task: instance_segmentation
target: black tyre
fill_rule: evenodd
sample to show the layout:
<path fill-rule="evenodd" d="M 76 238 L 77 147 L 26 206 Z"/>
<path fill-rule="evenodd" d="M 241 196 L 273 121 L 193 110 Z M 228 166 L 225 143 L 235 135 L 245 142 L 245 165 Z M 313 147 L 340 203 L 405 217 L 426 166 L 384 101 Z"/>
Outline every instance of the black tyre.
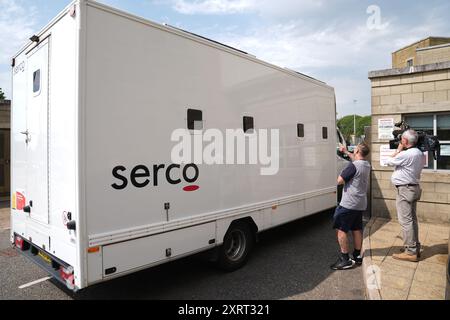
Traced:
<path fill-rule="evenodd" d="M 224 238 L 224 242 L 219 251 L 218 264 L 220 268 L 228 272 L 234 271 L 244 266 L 248 259 L 250 253 L 254 246 L 255 238 L 251 229 L 247 223 L 243 222 L 236 222 L 231 225 Z"/>

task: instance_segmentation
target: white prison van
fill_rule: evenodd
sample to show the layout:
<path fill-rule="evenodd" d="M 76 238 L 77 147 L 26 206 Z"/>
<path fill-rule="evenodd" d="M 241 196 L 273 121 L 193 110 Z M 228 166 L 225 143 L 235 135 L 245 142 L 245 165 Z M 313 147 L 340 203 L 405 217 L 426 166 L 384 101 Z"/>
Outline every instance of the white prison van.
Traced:
<path fill-rule="evenodd" d="M 334 89 L 319 81 L 295 72 L 272 65 L 236 49 L 176 28 L 151 22 L 90 0 L 76 0 L 27 43 L 12 60 L 13 97 L 12 116 L 12 175 L 11 242 L 25 255 L 74 291 L 211 248 L 220 264 L 225 270 L 235 270 L 244 264 L 259 232 L 333 207 L 336 203 L 336 113 Z M 176 129 L 185 129 L 193 136 L 212 128 L 222 131 L 229 129 L 240 130 L 248 137 L 259 129 L 279 129 L 279 169 L 276 175 L 261 175 L 261 164 L 231 164 L 174 163 L 171 156 L 175 143 L 170 138 Z"/>

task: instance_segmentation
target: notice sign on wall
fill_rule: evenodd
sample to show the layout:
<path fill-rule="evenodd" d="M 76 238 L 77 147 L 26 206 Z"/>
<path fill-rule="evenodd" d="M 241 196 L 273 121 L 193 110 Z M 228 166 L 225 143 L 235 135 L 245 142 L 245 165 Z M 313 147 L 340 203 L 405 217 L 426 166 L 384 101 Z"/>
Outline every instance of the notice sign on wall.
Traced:
<path fill-rule="evenodd" d="M 392 157 L 396 150 L 394 149 L 390 149 L 390 146 L 388 145 L 381 145 L 380 148 L 380 166 L 385 167 L 389 166 L 386 163 L 388 159 Z"/>
<path fill-rule="evenodd" d="M 395 152 L 397 150 L 393 149 L 390 149 L 390 146 L 388 145 L 381 145 L 380 148 L 380 166 L 384 167 L 388 167 L 386 163 L 388 159 L 390 159 Z M 429 160 L 428 162 L 429 157 L 428 156 L 428 152 L 424 152 L 424 160 L 423 158 L 424 163 L 424 167 L 427 168 L 429 165 Z"/>
<path fill-rule="evenodd" d="M 441 145 L 441 151 L 440 155 L 442 156 L 449 157 L 450 155 L 450 145 Z"/>
<path fill-rule="evenodd" d="M 384 119 L 379 119 L 378 122 L 378 139 L 381 140 L 390 140 L 394 138 L 393 134 L 392 133 L 394 130 L 394 119 L 392 118 L 388 118 Z"/>

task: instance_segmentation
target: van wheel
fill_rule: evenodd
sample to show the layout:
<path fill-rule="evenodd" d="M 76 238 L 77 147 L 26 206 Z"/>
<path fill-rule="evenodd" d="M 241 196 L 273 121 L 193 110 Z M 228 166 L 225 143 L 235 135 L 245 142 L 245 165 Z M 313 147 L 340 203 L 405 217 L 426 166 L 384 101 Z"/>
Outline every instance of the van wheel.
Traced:
<path fill-rule="evenodd" d="M 243 222 L 232 223 L 225 236 L 223 245 L 219 248 L 219 255 L 218 264 L 220 268 L 228 272 L 234 271 L 242 267 L 247 261 L 250 253 L 254 245 L 254 235 L 247 223 Z"/>

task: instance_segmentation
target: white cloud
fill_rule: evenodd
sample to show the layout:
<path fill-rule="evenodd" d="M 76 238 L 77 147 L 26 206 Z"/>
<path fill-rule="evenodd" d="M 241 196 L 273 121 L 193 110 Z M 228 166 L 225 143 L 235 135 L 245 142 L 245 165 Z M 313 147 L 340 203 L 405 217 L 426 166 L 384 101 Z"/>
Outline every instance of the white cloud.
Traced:
<path fill-rule="evenodd" d="M 25 5 L 24 1 L 20 0 L 0 0 L 0 65 L 9 66 L 11 57 L 15 54 L 31 35 L 32 35 L 36 21 L 35 20 L 36 9 L 29 5 Z M 0 85 L 4 90 L 7 96 L 10 97 L 10 90 L 11 86 L 10 81 L 10 70 L 1 70 L 0 75 Z"/>
<path fill-rule="evenodd" d="M 32 33 L 34 29 L 36 21 L 35 19 L 36 9 L 33 7 L 23 5 L 21 0 L 0 0 L 0 41 L 2 50 L 0 52 L 0 61 L 4 62 L 5 59 L 9 59 L 24 43 Z"/>
<path fill-rule="evenodd" d="M 176 0 L 173 5 L 173 7 L 177 12 L 190 15 L 197 14 L 231 14 L 240 13 L 254 9 L 255 0 L 197 0 L 193 1 L 181 0 Z"/>
<path fill-rule="evenodd" d="M 254 1 L 255 8 L 260 16 L 264 18 L 275 19 L 281 21 L 288 19 L 293 19 L 304 18 L 308 15 L 314 12 L 319 10 L 323 12 L 331 9 L 334 5 L 329 2 L 328 3 L 321 0 L 279 0 L 277 1 L 269 0 Z"/>
<path fill-rule="evenodd" d="M 327 79 L 327 83 L 335 88 L 338 116 L 340 118 L 349 114 L 370 115 L 370 110 L 371 99 L 370 94 L 370 83 L 366 77 L 360 78 L 356 75 L 348 74 L 350 75 L 340 75 L 332 76 Z"/>
<path fill-rule="evenodd" d="M 352 114 L 355 107 L 352 100 L 357 99 L 359 113 L 370 114 L 370 89 L 368 77 L 368 72 L 372 70 L 387 69 L 391 67 L 391 52 L 416 41 L 431 35 L 444 35 L 449 33 L 450 27 L 443 18 L 430 13 L 422 17 L 422 23 L 411 26 L 408 21 L 401 21 L 394 16 L 382 18 L 384 27 L 379 30 L 371 30 L 367 27 L 365 11 L 362 11 L 358 17 L 352 21 L 341 20 L 329 21 L 321 27 L 306 26 L 303 19 L 291 20 L 286 22 L 250 28 L 245 34 L 239 34 L 232 32 L 224 32 L 209 36 L 220 41 L 253 54 L 261 59 L 284 67 L 288 67 L 318 78 L 335 87 L 340 115 Z"/>
<path fill-rule="evenodd" d="M 233 14 L 240 13 L 255 12 L 263 16 L 284 17 L 294 14 L 305 13 L 320 8 L 324 5 L 322 0 L 280 0 L 276 1 L 272 0 L 173 0 L 173 9 L 180 13 L 192 15 L 195 14 Z"/>
<path fill-rule="evenodd" d="M 385 63 L 388 63 L 390 58 L 388 48 L 378 50 L 378 46 L 371 46 L 372 42 L 376 42 L 383 33 L 379 32 L 372 34 L 361 27 L 345 32 L 331 27 L 304 35 L 298 23 L 292 22 L 285 24 L 280 24 L 261 29 L 252 30 L 249 34 L 244 36 L 229 34 L 223 36 L 218 40 L 253 54 L 261 59 L 283 67 L 287 67 L 315 77 L 335 87 L 339 113 L 342 115 L 354 112 L 353 100 L 358 99 L 358 114 L 370 114 L 369 81 L 366 77 L 370 67 L 370 61 L 380 61 L 380 55 L 384 55 Z M 362 70 L 358 74 L 355 70 Z"/>
<path fill-rule="evenodd" d="M 358 64 L 365 65 L 368 59 L 377 54 L 377 41 L 382 37 L 387 35 L 386 31 L 371 32 L 363 27 L 358 27 L 345 31 L 332 26 L 304 34 L 301 22 L 291 22 L 284 24 L 271 25 L 263 28 L 255 28 L 245 35 L 233 34 L 226 34 L 218 35 L 221 41 L 256 55 L 260 58 L 285 67 L 308 69 L 335 67 L 349 67 Z"/>

